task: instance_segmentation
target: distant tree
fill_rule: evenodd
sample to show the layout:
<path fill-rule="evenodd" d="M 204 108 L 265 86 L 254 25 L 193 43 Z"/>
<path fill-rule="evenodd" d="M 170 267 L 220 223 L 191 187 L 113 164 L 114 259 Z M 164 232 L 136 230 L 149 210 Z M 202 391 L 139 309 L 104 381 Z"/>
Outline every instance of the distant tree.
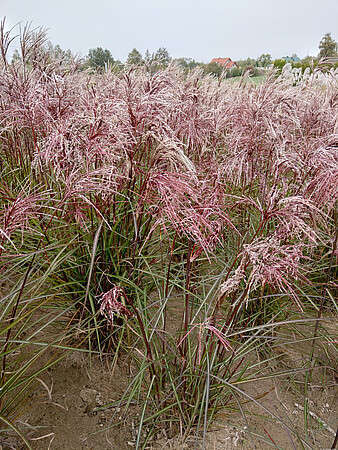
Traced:
<path fill-rule="evenodd" d="M 242 72 L 242 70 L 238 67 L 234 66 L 236 67 L 234 67 L 228 72 L 227 73 L 227 78 L 237 77 L 241 76 Z"/>
<path fill-rule="evenodd" d="M 272 63 L 272 59 L 270 54 L 262 54 L 257 60 L 257 65 L 261 67 L 265 67 L 271 64 Z"/>
<path fill-rule="evenodd" d="M 97 47 L 97 48 L 89 50 L 87 58 L 87 62 L 89 66 L 95 69 L 103 69 L 109 64 L 114 64 L 114 59 L 111 54 L 111 53 L 108 49 L 104 49 L 100 47 Z"/>
<path fill-rule="evenodd" d="M 169 64 L 171 60 L 171 58 L 167 49 L 162 47 L 163 48 L 159 48 L 156 52 L 152 54 L 151 54 L 148 49 L 145 54 L 144 63 L 146 65 L 147 69 L 150 73 L 155 73 L 159 70 L 166 68 Z"/>
<path fill-rule="evenodd" d="M 261 71 L 259 69 L 259 63 L 257 58 L 257 60 L 248 57 L 247 59 L 243 60 L 236 61 L 237 68 L 240 69 L 240 74 L 242 75 L 245 73 L 249 72 L 250 76 L 257 76 L 261 75 Z M 237 70 L 235 73 L 238 74 Z"/>
<path fill-rule="evenodd" d="M 147 65 L 151 64 L 152 60 L 153 60 L 153 56 L 148 49 L 147 49 L 145 53 L 144 60 L 145 64 Z"/>
<path fill-rule="evenodd" d="M 311 56 L 307 56 L 305 57 L 301 60 L 302 64 L 305 64 L 309 66 L 314 66 L 315 62 L 316 64 L 317 58 L 312 56 Z"/>
<path fill-rule="evenodd" d="M 207 64 L 204 67 L 204 72 L 207 74 L 216 75 L 214 76 L 220 77 L 223 71 L 224 70 L 222 66 L 214 62 Z"/>
<path fill-rule="evenodd" d="M 246 58 L 248 59 L 236 61 L 237 66 L 243 70 L 244 68 L 244 70 L 248 67 L 256 66 L 257 65 L 257 61 L 255 59 L 251 58 Z"/>
<path fill-rule="evenodd" d="M 15 49 L 12 56 L 12 61 L 11 59 L 12 64 L 16 62 L 17 61 L 21 60 L 21 57 L 19 52 L 18 49 Z"/>
<path fill-rule="evenodd" d="M 280 71 L 281 71 L 285 64 L 286 64 L 286 60 L 284 59 L 277 59 L 273 61 L 273 63 L 274 67 Z"/>
<path fill-rule="evenodd" d="M 173 60 L 177 65 L 184 69 L 188 69 L 189 65 L 190 58 L 180 57 L 182 58 L 177 58 Z"/>
<path fill-rule="evenodd" d="M 192 70 L 193 69 L 197 67 L 202 65 L 202 63 L 200 63 L 191 58 L 181 57 L 183 58 L 178 58 L 173 60 L 175 63 L 186 71 Z"/>
<path fill-rule="evenodd" d="M 160 47 L 156 52 L 154 56 L 154 59 L 160 67 L 161 68 L 167 67 L 171 60 L 171 58 L 167 49 L 163 47 Z"/>
<path fill-rule="evenodd" d="M 71 51 L 69 50 L 63 50 L 58 44 L 54 46 L 50 43 L 51 44 L 49 47 L 50 51 L 57 57 L 60 59 L 65 59 L 70 60 L 72 57 L 73 56 Z"/>
<path fill-rule="evenodd" d="M 57 64 L 58 67 L 69 67 L 71 64 L 75 67 L 80 68 L 82 64 L 82 60 L 76 56 L 69 50 L 64 50 L 58 45 L 54 45 L 51 41 L 47 40 L 45 42 L 41 42 L 32 47 L 31 51 L 27 52 L 23 52 L 22 49 L 15 49 L 12 56 L 12 63 L 20 61 L 34 68 L 39 67 L 44 70 L 46 70 L 48 66 Z M 35 38 L 34 32 L 32 33 L 32 42 Z"/>
<path fill-rule="evenodd" d="M 331 33 L 326 33 L 321 40 L 319 44 L 319 53 L 318 58 L 323 58 L 337 56 L 338 46 L 336 41 L 331 37 Z"/>
<path fill-rule="evenodd" d="M 143 57 L 142 56 L 140 52 L 135 48 L 128 54 L 127 60 L 127 64 L 134 65 L 143 65 L 144 63 Z"/>
<path fill-rule="evenodd" d="M 60 45 L 53 45 L 51 41 L 47 41 L 47 42 L 45 46 L 46 52 L 49 56 L 52 59 L 56 60 L 61 61 L 66 64 L 70 64 L 74 61 L 75 57 L 72 53 L 71 50 L 65 50 L 60 47 Z"/>
<path fill-rule="evenodd" d="M 306 68 L 310 68 L 311 72 L 314 68 L 316 68 L 318 64 L 318 58 L 312 56 L 308 56 L 301 59 L 299 63 L 294 64 L 296 68 L 297 67 L 302 68 L 303 72 Z"/>
<path fill-rule="evenodd" d="M 202 65 L 202 63 L 189 58 L 188 67 L 191 70 Z"/>

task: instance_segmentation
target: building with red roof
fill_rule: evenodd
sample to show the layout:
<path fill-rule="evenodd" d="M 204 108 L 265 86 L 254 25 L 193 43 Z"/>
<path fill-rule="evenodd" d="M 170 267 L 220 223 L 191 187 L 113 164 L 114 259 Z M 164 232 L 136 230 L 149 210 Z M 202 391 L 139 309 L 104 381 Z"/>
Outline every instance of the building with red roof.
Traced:
<path fill-rule="evenodd" d="M 221 66 L 225 69 L 230 69 L 237 66 L 236 63 L 231 60 L 231 58 L 227 58 L 229 57 L 225 58 L 213 58 L 211 62 L 211 63 L 215 63 Z"/>

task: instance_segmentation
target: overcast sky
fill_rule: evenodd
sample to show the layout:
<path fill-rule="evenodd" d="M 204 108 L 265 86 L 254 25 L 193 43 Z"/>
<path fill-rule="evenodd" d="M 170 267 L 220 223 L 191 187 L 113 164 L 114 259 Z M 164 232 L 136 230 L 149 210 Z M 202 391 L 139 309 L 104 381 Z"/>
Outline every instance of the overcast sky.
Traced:
<path fill-rule="evenodd" d="M 109 49 L 115 59 L 125 60 L 131 49 L 135 47 L 144 53 L 147 48 L 152 52 L 161 47 L 166 47 L 172 57 L 191 57 L 199 61 L 208 62 L 214 57 L 230 57 L 234 60 L 258 56 L 264 53 L 269 53 L 275 58 L 297 53 L 300 57 L 317 54 L 319 41 L 325 33 L 330 32 L 334 38 L 338 40 L 338 0 L 57 0 L 0 0 L 0 17 L 7 17 L 8 26 L 20 22 L 31 21 L 34 26 L 42 26 L 47 28 L 49 37 L 52 42 L 83 56 L 87 54 L 89 48 L 101 47 Z"/>

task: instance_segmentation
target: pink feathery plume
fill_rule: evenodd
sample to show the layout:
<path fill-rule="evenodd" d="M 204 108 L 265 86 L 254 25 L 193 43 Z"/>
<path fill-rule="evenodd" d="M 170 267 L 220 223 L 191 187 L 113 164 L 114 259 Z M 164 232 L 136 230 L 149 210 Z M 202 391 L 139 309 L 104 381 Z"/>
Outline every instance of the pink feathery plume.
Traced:
<path fill-rule="evenodd" d="M 23 232 L 23 230 L 29 226 L 29 219 L 33 217 L 37 217 L 40 207 L 39 202 L 41 199 L 41 195 L 30 195 L 24 196 L 23 194 L 18 196 L 15 200 L 12 200 L 8 205 L 4 207 L 0 214 L 0 218 L 2 223 L 2 234 L 5 236 L 10 237 L 12 233 L 19 229 Z"/>
<path fill-rule="evenodd" d="M 165 227 L 167 223 L 179 233 L 185 236 L 197 245 L 201 247 L 206 254 L 210 253 L 215 247 L 217 243 L 222 244 L 220 237 L 225 226 L 235 228 L 222 207 L 223 203 L 220 193 L 208 185 L 207 181 L 204 182 L 187 175 L 167 172 L 165 173 L 153 173 L 149 179 L 148 186 L 147 200 L 151 204 L 155 206 L 158 217 L 154 226 L 161 225 Z M 197 256 L 200 252 L 196 248 L 193 255 Z"/>
<path fill-rule="evenodd" d="M 302 250 L 303 246 L 301 243 L 292 245 L 283 245 L 276 237 L 272 237 L 257 239 L 252 243 L 244 246 L 244 254 L 252 269 L 248 280 L 249 286 L 249 290 L 254 289 L 262 285 L 267 284 L 273 288 L 278 289 L 290 295 L 295 301 L 301 311 L 302 307 L 292 281 L 300 278 L 305 279 L 300 273 L 300 261 L 303 256 Z"/>
<path fill-rule="evenodd" d="M 100 309 L 101 314 L 105 315 L 113 327 L 114 315 L 124 316 L 127 318 L 132 317 L 132 314 L 120 300 L 124 298 L 124 291 L 120 286 L 115 286 L 107 292 L 100 295 L 99 300 L 101 304 Z"/>

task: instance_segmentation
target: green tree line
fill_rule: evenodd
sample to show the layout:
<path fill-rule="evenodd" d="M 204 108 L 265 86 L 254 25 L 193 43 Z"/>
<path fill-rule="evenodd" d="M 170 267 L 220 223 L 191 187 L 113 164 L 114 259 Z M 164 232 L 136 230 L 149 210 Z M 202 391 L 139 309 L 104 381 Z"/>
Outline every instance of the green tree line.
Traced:
<path fill-rule="evenodd" d="M 185 70 L 189 71 L 197 67 L 201 68 L 205 74 L 210 74 L 219 77 L 223 74 L 224 70 L 222 66 L 214 62 L 206 64 L 187 57 L 173 59 L 166 48 L 162 47 L 152 53 L 147 49 L 144 55 L 137 49 L 133 48 L 128 55 L 125 64 L 114 58 L 110 50 L 100 47 L 90 49 L 85 57 L 77 60 L 78 67 L 83 70 L 88 69 L 96 71 L 103 71 L 110 67 L 120 71 L 125 65 L 132 66 L 143 66 L 148 70 L 154 73 L 159 70 L 167 67 L 172 61 Z M 319 51 L 318 55 L 312 57 L 308 56 L 302 59 L 298 58 L 295 53 L 290 57 L 285 57 L 273 60 L 269 53 L 264 53 L 255 59 L 250 57 L 246 59 L 235 61 L 235 66 L 227 70 L 225 74 L 227 78 L 240 76 L 248 70 L 251 76 L 257 76 L 263 74 L 265 70 L 273 65 L 276 68 L 281 70 L 286 63 L 291 63 L 293 67 L 300 68 L 304 70 L 308 67 L 312 70 L 318 65 L 326 61 L 330 62 L 330 66 L 338 67 L 338 60 L 334 61 L 338 56 L 338 46 L 336 41 L 332 38 L 331 33 L 326 33 L 321 40 L 319 44 Z M 62 50 L 59 45 L 53 45 L 49 40 L 40 48 L 40 54 L 48 61 L 56 58 L 68 63 L 75 59 L 75 57 L 70 50 Z M 18 51 L 15 51 L 13 55 L 12 63 L 21 58 Z M 34 60 L 30 62 L 34 65 Z"/>

